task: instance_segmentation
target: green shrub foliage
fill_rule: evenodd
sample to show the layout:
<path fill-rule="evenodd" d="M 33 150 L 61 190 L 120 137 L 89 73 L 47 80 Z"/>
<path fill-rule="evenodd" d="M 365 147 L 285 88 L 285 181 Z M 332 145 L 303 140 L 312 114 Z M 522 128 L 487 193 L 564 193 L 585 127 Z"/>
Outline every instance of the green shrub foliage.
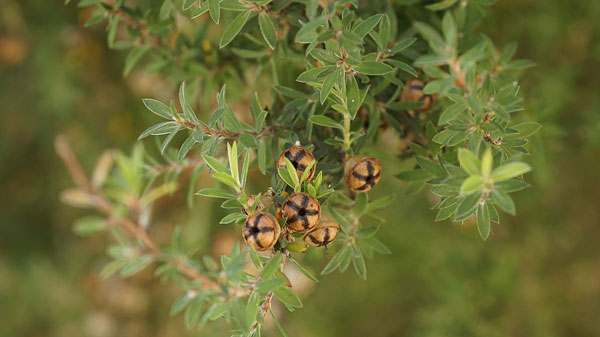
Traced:
<path fill-rule="evenodd" d="M 73 229 L 81 236 L 109 232 L 115 241 L 107 249 L 113 261 L 101 272 L 104 277 L 117 273 L 125 278 L 154 263 L 157 277 L 178 284 L 184 292 L 171 309 L 172 315 L 182 312 L 189 327 L 226 317 L 236 336 L 259 336 L 266 315 L 275 317 L 269 306 L 274 296 L 291 311 L 303 305 L 281 268 L 289 262 L 314 282 L 318 280 L 299 263 L 307 249 L 329 249 L 330 258 L 320 275 L 352 267 L 362 279 L 367 277 L 365 258 L 392 252 L 377 237 L 378 223 L 385 222 L 376 212 L 394 202 L 394 194 L 371 199 L 368 192 L 348 190 L 347 181 L 353 163 L 365 155 L 381 158 L 383 179 L 399 179 L 407 182 L 402 198 L 426 188 L 438 197 L 436 221 L 475 219 L 482 240 L 488 239 L 501 211 L 515 215 L 515 205 L 509 194 L 529 186 L 521 177 L 531 167 L 520 160 L 527 152 L 527 139 L 541 127 L 535 122 L 513 122 L 514 115 L 523 109 L 516 75 L 533 62 L 513 59 L 516 43 L 497 48 L 489 38 L 475 30 L 493 1 L 345 0 L 80 0 L 77 5 L 93 13 L 85 25 L 106 25 L 108 47 L 127 51 L 123 72 L 125 77 L 135 68 L 163 76 L 180 89 L 167 102 L 147 97 L 141 101 L 158 122 L 144 130 L 131 154 L 110 151 L 101 156 L 89 180 L 63 139 L 57 140 L 57 149 L 75 179 L 77 187 L 66 191 L 62 198 L 73 205 L 96 208 L 102 214 L 77 220 Z M 219 223 L 241 229 L 249 215 L 261 211 L 277 216 L 282 232 L 275 245 L 261 253 L 245 243 L 236 244 L 230 254 L 221 256 L 219 261 L 208 255 L 198 258 L 195 247 L 186 247 L 179 228 L 175 229 L 169 243 L 156 243 L 147 230 L 152 226 L 152 209 L 156 201 L 175 192 L 182 183 L 189 183 L 188 201 L 192 206 L 192 198 L 220 198 L 227 213 Z M 339 225 L 339 232 L 328 248 L 308 246 L 301 234 L 288 230 L 280 209 L 287 195 L 303 191 L 319 200 L 322 216 Z M 293 145 L 301 145 L 316 158 L 300 166 L 287 157 L 277 166 L 281 152 Z M 195 178 L 206 169 L 214 179 L 214 187 L 197 190 Z M 396 136 L 406 146 L 383 150 L 380 139 L 384 133 Z M 249 171 L 265 175 L 264 184 L 248 183 Z M 331 239 L 335 232 L 326 230 L 317 238 Z M 242 121 L 237 117 L 248 113 L 252 121 Z M 246 260 L 252 263 L 256 272 L 248 272 Z M 157 144 L 158 151 L 143 150 L 142 141 L 148 149 Z M 229 105 L 232 100 L 248 103 Z"/>

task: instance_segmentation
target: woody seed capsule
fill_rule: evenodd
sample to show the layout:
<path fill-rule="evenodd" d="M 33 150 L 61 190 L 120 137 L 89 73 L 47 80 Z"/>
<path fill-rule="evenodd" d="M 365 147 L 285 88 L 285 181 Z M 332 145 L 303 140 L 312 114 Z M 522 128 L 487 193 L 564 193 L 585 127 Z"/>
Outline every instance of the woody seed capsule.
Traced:
<path fill-rule="evenodd" d="M 317 199 L 310 195 L 305 193 L 293 193 L 288 196 L 282 205 L 282 216 L 287 218 L 286 225 L 290 230 L 297 232 L 304 232 L 309 231 L 315 227 L 319 223 L 321 215 L 321 207 Z"/>

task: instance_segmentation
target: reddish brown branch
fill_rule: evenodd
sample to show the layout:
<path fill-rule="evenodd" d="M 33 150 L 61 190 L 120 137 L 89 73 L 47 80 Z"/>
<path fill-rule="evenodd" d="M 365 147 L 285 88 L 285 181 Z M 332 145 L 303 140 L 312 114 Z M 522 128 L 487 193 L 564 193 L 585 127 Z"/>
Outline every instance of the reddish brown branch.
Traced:
<path fill-rule="evenodd" d="M 187 127 L 191 129 L 199 128 L 203 132 L 215 136 L 226 138 L 234 139 L 239 137 L 242 133 L 231 132 L 226 130 L 217 129 L 209 128 L 202 124 L 198 123 L 196 124 L 186 120 L 179 120 L 178 123 Z M 258 132 L 250 131 L 252 132 L 243 132 L 256 137 L 262 137 L 274 134 L 277 130 L 286 128 L 280 126 L 269 126 L 264 128 Z"/>

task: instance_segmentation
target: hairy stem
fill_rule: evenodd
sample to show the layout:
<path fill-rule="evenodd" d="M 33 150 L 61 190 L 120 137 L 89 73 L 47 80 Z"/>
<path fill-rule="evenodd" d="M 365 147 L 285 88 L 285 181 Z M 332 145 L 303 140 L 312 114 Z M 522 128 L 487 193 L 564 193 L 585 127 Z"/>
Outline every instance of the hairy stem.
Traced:
<path fill-rule="evenodd" d="M 350 135 L 350 126 L 351 122 L 349 113 L 345 113 L 343 114 L 344 120 L 344 139 L 343 148 L 344 152 L 347 152 L 350 148 L 351 144 Z"/>

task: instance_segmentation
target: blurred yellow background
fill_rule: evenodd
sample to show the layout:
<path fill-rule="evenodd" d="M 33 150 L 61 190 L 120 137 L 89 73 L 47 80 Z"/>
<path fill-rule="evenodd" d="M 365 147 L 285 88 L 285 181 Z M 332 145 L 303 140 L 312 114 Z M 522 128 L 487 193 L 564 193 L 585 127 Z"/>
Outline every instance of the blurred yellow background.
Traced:
<path fill-rule="evenodd" d="M 383 216 L 389 219 L 378 234 L 394 253 L 367 261 L 368 281 L 363 281 L 351 271 L 322 277 L 317 287 L 307 283 L 301 290 L 305 307 L 293 313 L 279 313 L 290 336 L 600 336 L 600 178 L 600 48 L 600 0 L 504 0 L 498 2 L 480 28 L 500 46 L 514 40 L 519 41 L 518 57 L 534 60 L 538 66 L 527 71 L 522 78 L 522 92 L 526 99 L 524 118 L 540 121 L 544 127 L 532 140 L 530 162 L 536 170 L 527 176 L 533 187 L 515 195 L 518 217 L 503 215 L 488 242 L 482 243 L 473 224 L 434 223 L 433 198 L 425 192 L 413 197 L 402 197 L 404 185 L 388 174 L 374 192 L 374 196 L 395 191 L 399 196 Z M 140 102 L 141 97 L 171 97 L 171 84 L 135 69 L 125 80 L 121 77 L 124 53 L 107 49 L 103 27 L 82 28 L 86 16 L 73 5 L 63 6 L 62 0 L 2 0 L 0 10 L 0 336 L 33 337 L 78 336 L 228 336 L 225 324 L 186 331 L 182 317 L 168 317 L 170 305 L 179 294 L 178 288 L 154 280 L 150 269 L 132 278 L 100 280 L 98 274 L 105 262 L 106 237 L 80 238 L 71 233 L 72 221 L 91 212 L 60 204 L 59 192 L 72 184 L 52 146 L 57 133 L 67 135 L 88 171 L 105 148 L 117 148 L 128 152 L 140 132 L 155 121 Z M 166 239 L 174 224 L 185 225 L 189 240 L 207 252 L 217 252 L 239 238 L 237 232 L 215 224 L 217 203 L 197 197 L 191 211 L 185 204 L 185 195 L 165 201 L 166 220 L 157 231 Z M 324 259 L 307 256 L 307 263 L 316 273 L 324 266 Z M 382 164 L 392 174 L 400 160 L 390 157 Z M 266 329 L 264 336 L 277 336 L 276 330 Z"/>

